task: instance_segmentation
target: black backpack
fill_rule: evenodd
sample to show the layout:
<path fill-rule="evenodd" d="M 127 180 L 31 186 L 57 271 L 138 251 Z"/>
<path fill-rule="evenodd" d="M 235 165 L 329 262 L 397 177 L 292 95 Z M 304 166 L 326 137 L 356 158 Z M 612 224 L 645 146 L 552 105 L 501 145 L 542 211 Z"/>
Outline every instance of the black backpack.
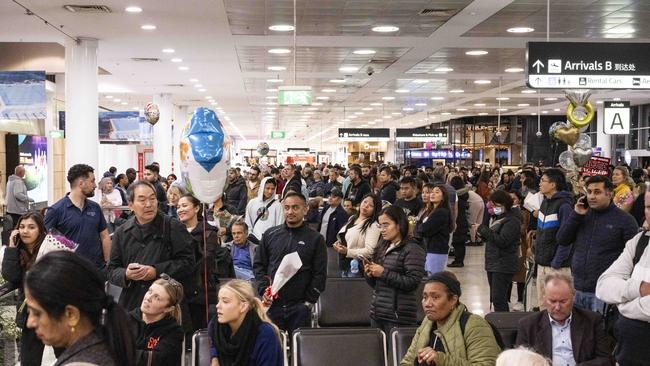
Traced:
<path fill-rule="evenodd" d="M 494 337 L 497 343 L 501 350 L 505 350 L 506 348 L 505 344 L 497 328 L 492 324 L 488 322 L 492 331 Z M 462 334 L 464 338 L 465 333 L 465 329 L 470 316 L 474 315 L 465 309 L 461 315 L 459 321 Z"/>
<path fill-rule="evenodd" d="M 603 323 L 607 335 L 615 339 L 614 330 L 615 325 L 619 317 L 619 313 L 617 305 L 611 304 L 605 304 L 604 313 L 604 319 Z M 635 250 L 635 254 L 633 260 L 633 269 L 640 260 L 644 252 L 650 241 L 650 237 L 646 235 L 647 231 L 644 230 L 636 246 Z"/>

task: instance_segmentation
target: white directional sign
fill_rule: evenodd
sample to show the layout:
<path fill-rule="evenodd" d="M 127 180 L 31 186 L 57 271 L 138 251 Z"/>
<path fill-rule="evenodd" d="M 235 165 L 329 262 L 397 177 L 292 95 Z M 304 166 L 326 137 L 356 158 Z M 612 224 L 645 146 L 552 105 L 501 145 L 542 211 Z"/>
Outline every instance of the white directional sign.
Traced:
<path fill-rule="evenodd" d="M 583 43 L 561 42 L 528 42 L 527 47 L 527 85 L 532 88 L 554 88 L 563 89 L 570 88 L 593 89 L 650 89 L 650 44 L 644 43 Z"/>
<path fill-rule="evenodd" d="M 604 111 L 604 121 L 603 125 L 605 134 L 629 134 L 630 128 L 630 102 L 605 102 Z"/>

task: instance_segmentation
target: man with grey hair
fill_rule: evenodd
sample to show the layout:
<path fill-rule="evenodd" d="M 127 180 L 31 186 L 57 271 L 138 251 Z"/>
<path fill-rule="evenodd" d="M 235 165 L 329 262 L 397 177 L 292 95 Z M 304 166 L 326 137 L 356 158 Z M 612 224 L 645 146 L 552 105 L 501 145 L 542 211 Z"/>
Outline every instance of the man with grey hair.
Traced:
<path fill-rule="evenodd" d="M 553 365 L 573 365 L 587 363 L 591 365 L 600 365 L 605 366 L 614 365 L 611 344 L 604 330 L 602 318 L 598 313 L 573 306 L 576 291 L 574 287 L 572 278 L 568 273 L 552 270 L 544 279 L 543 299 L 546 305 L 546 309 L 524 317 L 519 322 L 516 345 L 530 347 L 540 354 L 553 360 Z"/>
<path fill-rule="evenodd" d="M 17 223 L 21 216 L 29 210 L 29 203 L 34 202 L 34 200 L 28 196 L 26 185 L 24 180 L 25 174 L 25 169 L 21 164 L 15 167 L 13 175 L 9 176 L 6 189 L 6 195 L 5 199 L 6 205 L 6 210 L 12 219 L 14 225 Z"/>

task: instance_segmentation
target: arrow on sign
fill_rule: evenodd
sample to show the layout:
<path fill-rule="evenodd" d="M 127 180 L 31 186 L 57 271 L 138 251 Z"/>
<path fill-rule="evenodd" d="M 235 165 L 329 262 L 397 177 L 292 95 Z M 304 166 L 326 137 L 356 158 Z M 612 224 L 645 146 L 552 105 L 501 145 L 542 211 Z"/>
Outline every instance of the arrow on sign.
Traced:
<path fill-rule="evenodd" d="M 545 67 L 543 63 L 538 59 L 533 65 L 533 67 L 537 69 L 536 72 L 539 73 L 540 71 L 540 67 L 543 68 Z"/>

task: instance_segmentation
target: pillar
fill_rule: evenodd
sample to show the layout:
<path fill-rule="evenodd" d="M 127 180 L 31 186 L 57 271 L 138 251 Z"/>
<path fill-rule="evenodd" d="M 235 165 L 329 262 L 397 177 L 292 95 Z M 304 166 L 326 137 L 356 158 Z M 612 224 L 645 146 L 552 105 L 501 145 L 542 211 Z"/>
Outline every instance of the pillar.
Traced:
<path fill-rule="evenodd" d="M 171 99 L 171 94 L 165 93 L 153 95 L 153 103 L 157 105 L 159 109 L 160 115 L 159 121 L 153 126 L 153 161 L 160 163 L 160 174 L 166 177 L 172 170 L 172 129 L 173 107 Z"/>
<path fill-rule="evenodd" d="M 78 43 L 70 39 L 66 39 L 65 44 L 65 109 L 66 115 L 65 138 L 65 160 L 66 172 L 73 164 L 84 163 L 93 167 L 99 179 L 107 167 L 98 167 L 98 148 L 99 144 L 98 131 L 98 75 L 97 56 L 98 40 L 90 38 L 80 38 Z"/>
<path fill-rule="evenodd" d="M 598 105 L 596 116 L 597 120 L 596 121 L 597 126 L 596 137 L 596 142 L 595 146 L 602 148 L 602 156 L 612 158 L 612 136 L 604 133 L 604 105 Z"/>
<path fill-rule="evenodd" d="M 174 110 L 173 123 L 172 145 L 173 155 L 172 159 L 173 165 L 173 172 L 179 179 L 181 178 L 180 169 L 180 158 L 179 147 L 182 131 L 184 127 L 189 120 L 187 106 L 175 106 Z"/>

